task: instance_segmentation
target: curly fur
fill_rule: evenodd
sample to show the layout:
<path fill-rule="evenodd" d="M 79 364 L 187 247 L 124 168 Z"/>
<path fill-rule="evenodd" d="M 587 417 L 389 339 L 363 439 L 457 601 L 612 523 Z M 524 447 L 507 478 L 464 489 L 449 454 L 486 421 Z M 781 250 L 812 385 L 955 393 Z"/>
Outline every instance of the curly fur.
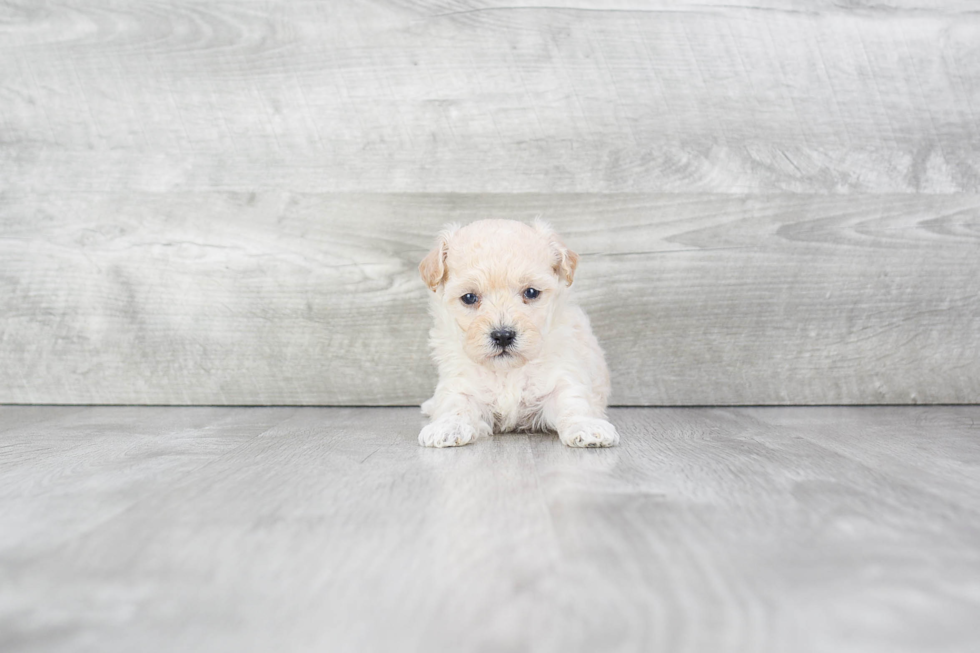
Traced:
<path fill-rule="evenodd" d="M 434 323 L 429 335 L 433 356 L 439 370 L 439 381 L 433 397 L 421 406 L 432 421 L 420 431 L 419 442 L 426 446 L 458 446 L 501 431 L 556 431 L 564 444 L 571 446 L 611 446 L 617 444 L 620 436 L 604 415 L 611 384 L 604 356 L 583 310 L 575 302 L 570 288 L 579 259 L 546 223 L 536 220 L 532 225 L 506 220 L 482 220 L 463 227 L 448 225 L 438 236 L 436 246 L 419 265 L 420 274 L 432 292 L 430 308 Z M 502 327 L 515 331 L 514 343 L 501 349 L 489 335 Z M 469 292 L 479 298 L 471 307 L 460 300 Z M 529 287 L 541 293 L 531 301 L 523 295 Z"/>

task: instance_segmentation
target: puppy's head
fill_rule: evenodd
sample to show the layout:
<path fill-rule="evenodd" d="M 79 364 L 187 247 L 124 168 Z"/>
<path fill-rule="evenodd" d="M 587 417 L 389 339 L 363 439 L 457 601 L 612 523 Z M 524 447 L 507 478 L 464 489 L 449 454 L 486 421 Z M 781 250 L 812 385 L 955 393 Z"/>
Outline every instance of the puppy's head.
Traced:
<path fill-rule="evenodd" d="M 578 256 L 567 248 L 547 224 L 537 220 L 531 225 L 509 220 L 482 220 L 460 228 L 452 225 L 440 233 L 436 246 L 419 265 L 422 278 L 437 297 L 437 303 L 457 328 L 465 352 L 473 361 L 491 367 L 517 367 L 536 357 L 541 350 L 564 287 L 572 284 Z"/>

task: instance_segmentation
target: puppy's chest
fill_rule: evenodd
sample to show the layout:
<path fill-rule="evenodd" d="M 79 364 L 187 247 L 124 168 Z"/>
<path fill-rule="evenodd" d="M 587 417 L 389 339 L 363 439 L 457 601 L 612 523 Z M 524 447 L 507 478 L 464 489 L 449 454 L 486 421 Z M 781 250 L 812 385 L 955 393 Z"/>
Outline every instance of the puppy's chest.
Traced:
<path fill-rule="evenodd" d="M 490 402 L 495 414 L 496 430 L 506 432 L 530 427 L 536 414 L 540 409 L 540 389 L 535 387 L 525 375 L 515 375 L 499 381 L 491 391 L 492 398 Z"/>

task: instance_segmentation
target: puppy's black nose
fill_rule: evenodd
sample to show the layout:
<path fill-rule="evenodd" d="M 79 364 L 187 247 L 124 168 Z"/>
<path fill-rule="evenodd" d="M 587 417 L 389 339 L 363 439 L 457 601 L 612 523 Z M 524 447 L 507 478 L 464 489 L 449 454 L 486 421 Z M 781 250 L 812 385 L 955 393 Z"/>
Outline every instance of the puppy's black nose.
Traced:
<path fill-rule="evenodd" d="M 506 348 L 508 346 L 514 341 L 516 334 L 513 330 L 507 329 L 499 329 L 491 332 L 490 337 L 496 345 L 502 348 Z"/>

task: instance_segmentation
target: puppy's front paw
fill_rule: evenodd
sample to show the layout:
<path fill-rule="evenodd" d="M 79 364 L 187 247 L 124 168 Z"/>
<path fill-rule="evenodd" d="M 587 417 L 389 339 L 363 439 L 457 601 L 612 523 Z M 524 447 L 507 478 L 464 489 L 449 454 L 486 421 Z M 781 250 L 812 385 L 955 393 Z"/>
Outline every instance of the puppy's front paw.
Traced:
<path fill-rule="evenodd" d="M 419 435 L 419 444 L 428 447 L 448 447 L 465 445 L 474 441 L 477 437 L 477 430 L 463 418 L 456 416 L 443 416 L 431 422 L 422 429 Z"/>
<path fill-rule="evenodd" d="M 582 418 L 570 422 L 563 428 L 559 429 L 559 437 L 562 443 L 571 447 L 608 447 L 618 445 L 620 438 L 615 427 L 606 420 L 594 418 Z"/>

